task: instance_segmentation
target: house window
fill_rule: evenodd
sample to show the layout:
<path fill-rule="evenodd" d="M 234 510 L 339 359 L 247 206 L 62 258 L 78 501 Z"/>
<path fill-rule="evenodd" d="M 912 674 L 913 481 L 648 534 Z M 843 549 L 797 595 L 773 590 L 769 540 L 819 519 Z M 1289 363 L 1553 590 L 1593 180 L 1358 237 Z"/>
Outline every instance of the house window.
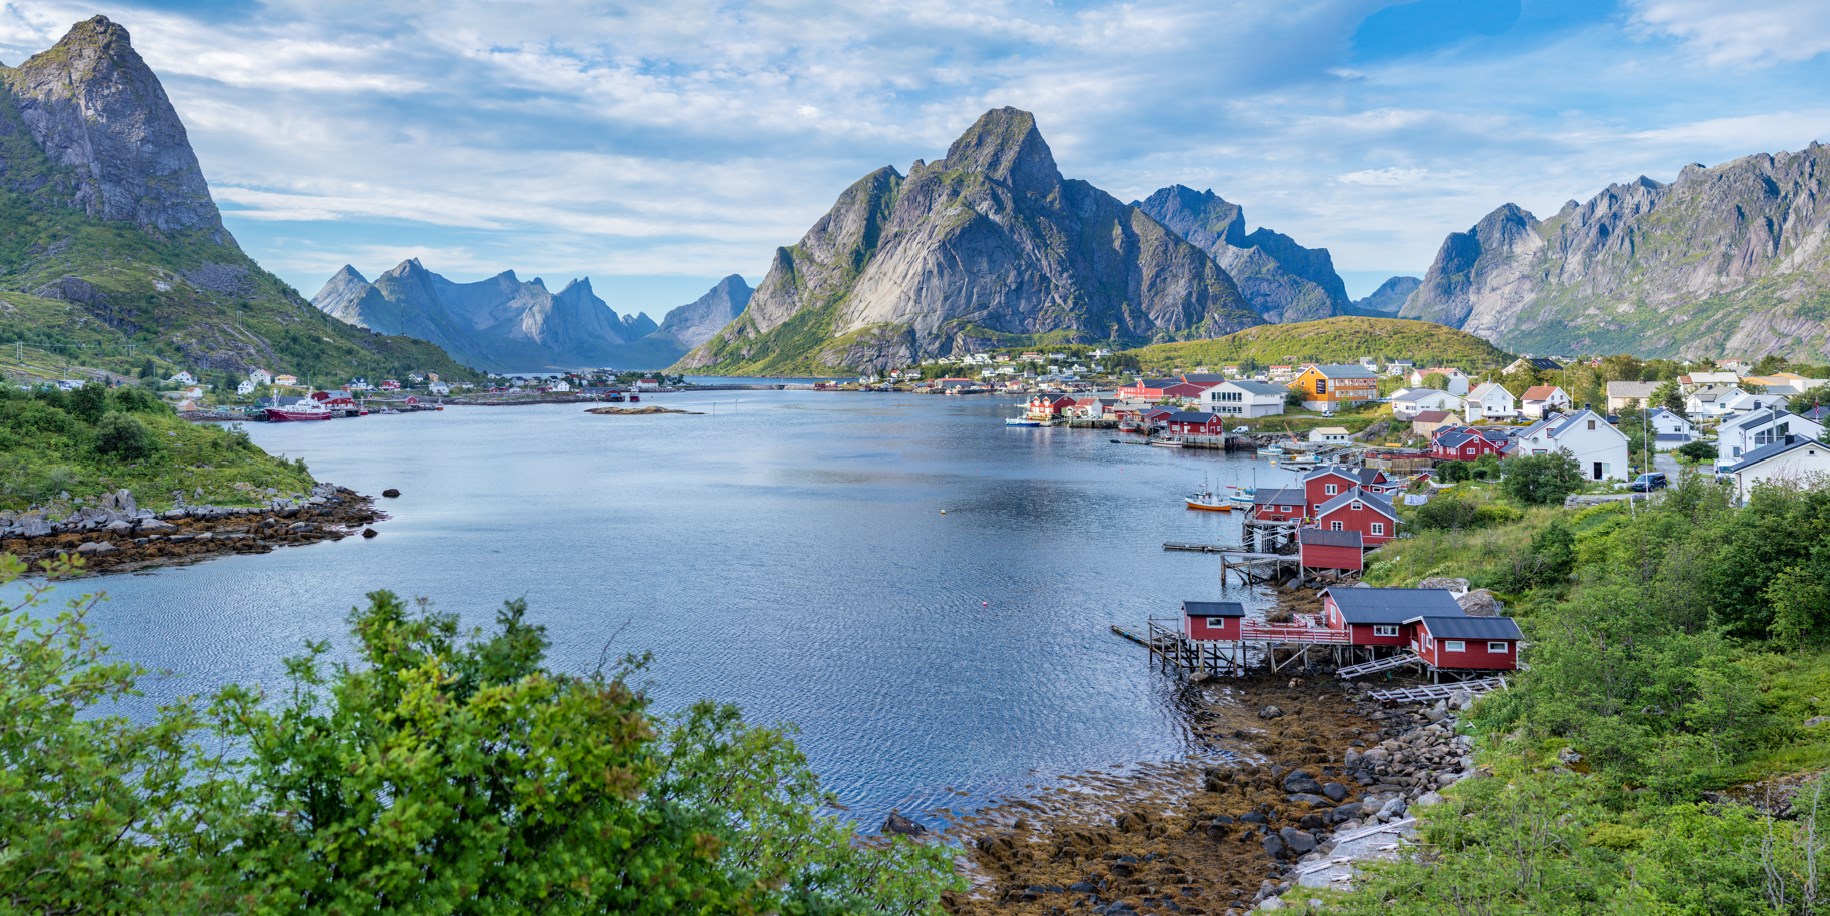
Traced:
<path fill-rule="evenodd" d="M 1330 521 L 1330 530 L 1338 532 L 1344 530 L 1343 522 L 1339 521 Z"/>
<path fill-rule="evenodd" d="M 1487 645 L 1487 651 L 1490 653 L 1505 654 L 1509 652 L 1509 643 L 1502 641 L 1490 641 Z"/>
<path fill-rule="evenodd" d="M 1596 421 L 1593 419 L 1589 419 L 1587 422 L 1587 430 L 1596 430 Z"/>
<path fill-rule="evenodd" d="M 1371 534 L 1375 536 L 1381 536 L 1385 534 L 1385 525 L 1381 522 L 1376 522 L 1371 524 Z"/>
<path fill-rule="evenodd" d="M 1338 485 L 1330 483 L 1325 485 L 1325 494 L 1330 496 L 1337 495 L 1338 491 Z"/>
<path fill-rule="evenodd" d="M 1315 393 L 1319 395 L 1327 393 L 1327 381 L 1324 379 L 1317 379 L 1316 384 Z"/>
<path fill-rule="evenodd" d="M 1395 637 L 1399 636 L 1399 626 L 1391 624 L 1373 625 L 1373 635 L 1376 637 Z"/>
<path fill-rule="evenodd" d="M 1363 508 L 1363 504 L 1359 501 L 1355 500 L 1350 505 L 1351 510 L 1358 511 Z"/>
<path fill-rule="evenodd" d="M 1205 624 L 1210 628 L 1224 628 L 1226 624 L 1227 618 L 1223 617 L 1208 617 Z"/>
<path fill-rule="evenodd" d="M 1443 650 L 1447 652 L 1465 652 L 1465 642 L 1461 640 L 1445 640 L 1443 644 Z"/>

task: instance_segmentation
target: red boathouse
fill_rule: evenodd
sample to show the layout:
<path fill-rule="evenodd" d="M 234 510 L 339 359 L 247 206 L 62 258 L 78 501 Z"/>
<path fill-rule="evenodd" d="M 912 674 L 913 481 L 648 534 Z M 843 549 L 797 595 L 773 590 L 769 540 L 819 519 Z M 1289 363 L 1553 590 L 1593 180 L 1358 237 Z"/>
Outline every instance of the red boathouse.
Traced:
<path fill-rule="evenodd" d="M 1331 531 L 1315 528 L 1303 528 L 1298 530 L 1299 558 L 1301 567 L 1305 570 L 1327 570 L 1361 572 L 1364 567 L 1364 543 L 1359 531 Z"/>
<path fill-rule="evenodd" d="M 1195 641 L 1237 641 L 1241 634 L 1241 622 L 1245 612 L 1241 603 L 1233 602 L 1184 601 L 1182 605 L 1185 637 Z"/>
<path fill-rule="evenodd" d="M 1470 617 L 1459 613 L 1455 615 L 1413 617 L 1405 622 L 1411 633 L 1411 648 L 1424 661 L 1438 669 L 1471 670 L 1515 670 L 1517 666 L 1517 650 L 1522 634 L 1515 621 L 1507 617 Z"/>

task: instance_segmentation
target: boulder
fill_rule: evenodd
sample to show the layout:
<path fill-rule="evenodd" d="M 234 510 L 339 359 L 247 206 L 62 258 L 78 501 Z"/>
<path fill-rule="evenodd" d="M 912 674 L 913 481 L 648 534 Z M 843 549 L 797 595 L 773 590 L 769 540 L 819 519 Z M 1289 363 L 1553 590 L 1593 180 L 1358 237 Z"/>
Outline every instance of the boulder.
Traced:
<path fill-rule="evenodd" d="M 377 531 L 371 527 L 365 527 L 362 532 L 361 536 L 366 539 L 371 539 L 378 536 L 378 531 Z"/>
<path fill-rule="evenodd" d="M 138 521 L 138 530 L 142 533 L 165 533 L 177 530 L 177 526 L 158 518 L 143 518 Z"/>
<path fill-rule="evenodd" d="M 1558 752 L 1557 756 L 1557 760 L 1565 766 L 1573 766 L 1580 763 L 1584 760 L 1584 755 L 1570 747 L 1565 747 Z"/>
<path fill-rule="evenodd" d="M 1458 597 L 1468 592 L 1470 587 L 1470 582 L 1466 578 L 1452 577 L 1429 577 L 1420 581 L 1417 587 L 1421 589 L 1440 589 L 1447 590 Z"/>
<path fill-rule="evenodd" d="M 1282 784 L 1285 791 L 1291 793 L 1320 794 L 1322 790 L 1320 783 L 1303 770 L 1299 769 L 1291 772 L 1284 779 Z"/>
<path fill-rule="evenodd" d="M 1430 791 L 1424 793 L 1415 800 L 1414 806 L 1420 808 L 1427 808 L 1441 803 L 1445 800 L 1441 795 L 1434 791 Z"/>
<path fill-rule="evenodd" d="M 1477 589 L 1458 596 L 1457 601 L 1466 615 L 1474 617 L 1497 617 L 1502 615 L 1504 606 L 1489 589 Z"/>
<path fill-rule="evenodd" d="M 79 555 L 88 556 L 106 555 L 118 552 L 119 548 L 107 541 L 93 541 L 83 543 L 77 547 L 76 551 Z"/>
<path fill-rule="evenodd" d="M 1331 782 L 1321 786 L 1320 792 L 1331 801 L 1338 803 L 1344 801 L 1350 793 L 1347 787 L 1337 782 Z"/>
<path fill-rule="evenodd" d="M 1277 705 L 1267 705 L 1259 710 L 1257 714 L 1259 718 L 1267 720 L 1281 717 L 1285 714 Z"/>
<path fill-rule="evenodd" d="M 1305 805 L 1311 807 L 1328 807 L 1334 803 L 1322 795 L 1297 793 L 1286 796 L 1287 802 L 1294 805 Z"/>
<path fill-rule="evenodd" d="M 386 498 L 399 498 L 401 494 L 399 490 L 394 488 L 388 488 L 383 491 L 381 495 Z"/>
<path fill-rule="evenodd" d="M 1311 834 L 1293 827 L 1285 827 L 1278 832 L 1278 836 L 1291 854 L 1298 856 L 1306 854 L 1315 850 L 1318 844 Z"/>
<path fill-rule="evenodd" d="M 882 833 L 906 836 L 921 836 L 928 832 L 925 826 L 906 817 L 893 810 L 886 819 L 881 829 Z"/>

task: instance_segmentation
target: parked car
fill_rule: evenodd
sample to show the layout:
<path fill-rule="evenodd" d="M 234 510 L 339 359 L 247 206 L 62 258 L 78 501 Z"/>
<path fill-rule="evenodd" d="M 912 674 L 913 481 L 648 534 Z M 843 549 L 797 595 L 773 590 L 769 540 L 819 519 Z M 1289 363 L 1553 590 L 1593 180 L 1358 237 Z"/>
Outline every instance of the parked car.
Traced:
<path fill-rule="evenodd" d="M 1634 492 L 1644 492 L 1648 493 L 1668 487 L 1668 481 L 1665 473 L 1646 473 L 1638 476 L 1630 485 L 1630 490 Z"/>

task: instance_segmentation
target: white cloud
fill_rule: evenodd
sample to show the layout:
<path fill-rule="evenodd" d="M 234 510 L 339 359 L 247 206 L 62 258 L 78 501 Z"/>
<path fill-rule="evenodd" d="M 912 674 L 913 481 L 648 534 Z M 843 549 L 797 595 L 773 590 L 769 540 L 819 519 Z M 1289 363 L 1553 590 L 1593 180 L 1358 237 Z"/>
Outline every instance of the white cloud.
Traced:
<path fill-rule="evenodd" d="M 1336 180 L 1348 184 L 1383 186 L 1412 186 L 1420 184 L 1430 179 L 1431 174 L 1427 169 L 1387 167 L 1386 168 L 1361 170 L 1340 175 Z"/>
<path fill-rule="evenodd" d="M 1730 4 L 1715 0 L 1636 0 L 1633 22 L 1645 31 L 1675 39 L 1700 54 L 1710 65 L 1731 67 L 1764 66 L 1776 63 L 1807 61 L 1830 50 L 1830 5 L 1818 0 L 1739 0 Z"/>

